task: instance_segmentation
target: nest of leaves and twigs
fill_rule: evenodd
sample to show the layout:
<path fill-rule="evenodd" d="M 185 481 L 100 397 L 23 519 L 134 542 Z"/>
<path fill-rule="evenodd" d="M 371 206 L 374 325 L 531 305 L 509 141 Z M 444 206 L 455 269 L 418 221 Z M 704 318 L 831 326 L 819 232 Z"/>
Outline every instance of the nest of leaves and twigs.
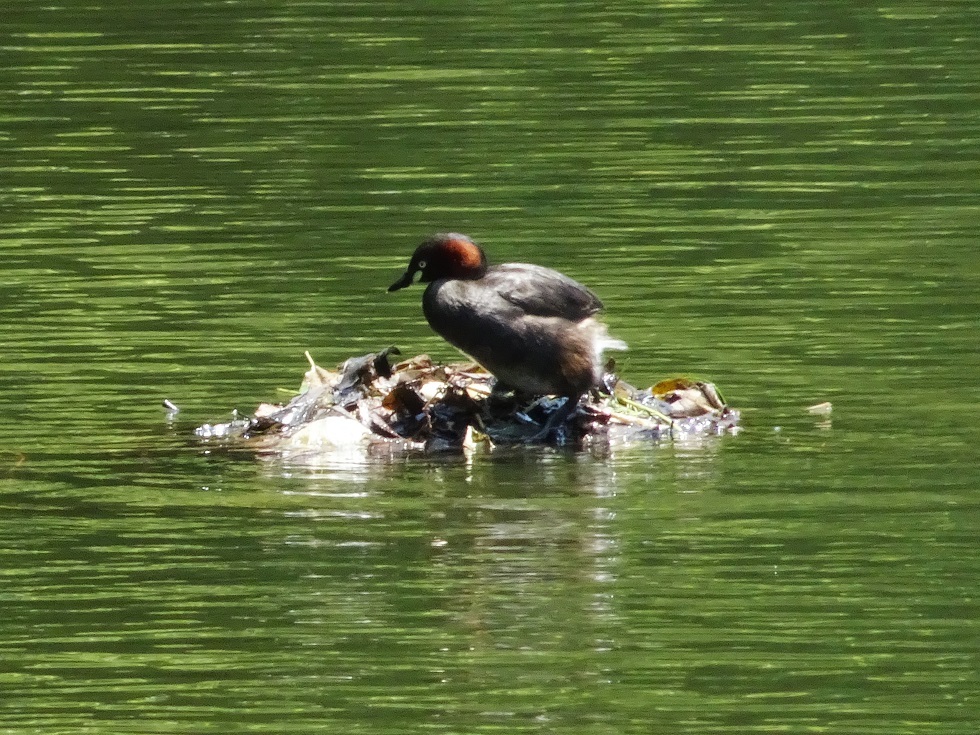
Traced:
<path fill-rule="evenodd" d="M 391 358 L 400 354 L 398 348 L 390 347 L 378 352 L 346 360 L 335 372 L 319 367 L 306 352 L 310 365 L 298 394 L 284 404 L 261 404 L 250 417 L 236 417 L 225 423 L 201 425 L 195 432 L 202 439 L 240 442 L 259 450 L 287 453 L 320 452 L 352 447 L 377 447 L 434 452 L 463 452 L 482 447 L 535 443 L 571 445 L 603 441 L 645 441 L 731 432 L 738 426 L 739 413 L 728 407 L 713 384 L 678 378 L 663 381 L 642 391 L 617 378 L 611 362 L 600 386 L 584 397 L 564 422 L 548 431 L 549 419 L 569 399 L 550 397 L 527 398 L 494 389 L 494 377 L 474 363 L 438 365 L 424 354 L 393 364 Z"/>

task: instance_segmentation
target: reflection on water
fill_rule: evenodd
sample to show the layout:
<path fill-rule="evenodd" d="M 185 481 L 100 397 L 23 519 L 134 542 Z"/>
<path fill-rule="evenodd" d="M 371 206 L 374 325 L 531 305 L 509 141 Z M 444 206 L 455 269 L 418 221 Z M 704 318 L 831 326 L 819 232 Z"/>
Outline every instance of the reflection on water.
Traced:
<path fill-rule="evenodd" d="M 122 3 L 7 4 L 1 33 L 0 134 L 3 361 L 0 400 L 9 427 L 0 452 L 0 666 L 4 728 L 19 732 L 467 732 L 710 733 L 851 731 L 976 734 L 976 449 L 978 277 L 976 76 L 980 19 L 971 4 L 707 3 L 504 4 Z M 295 389 L 307 348 L 325 366 L 390 345 L 452 360 L 412 303 L 386 300 L 384 290 L 424 232 L 462 229 L 485 243 L 493 259 L 543 262 L 591 284 L 605 301 L 612 330 L 630 343 L 621 373 L 639 386 L 679 372 L 715 381 L 744 417 L 741 435 L 586 453 L 515 450 L 465 459 L 332 457 L 313 462 L 260 459 L 191 442 L 190 428 Z M 830 430 L 803 409 L 825 400 L 835 404 Z M 168 427 L 162 398 L 182 406 Z"/>
<path fill-rule="evenodd" d="M 955 642 L 977 613 L 971 599 L 970 514 L 928 494 L 887 494 L 895 512 L 885 513 L 879 500 L 858 490 L 848 502 L 838 493 L 766 489 L 790 477 L 775 464 L 768 479 L 727 474 L 730 451 L 749 441 L 750 450 L 781 457 L 768 440 L 749 436 L 722 440 L 708 455 L 687 447 L 617 460 L 524 451 L 503 459 L 415 462 L 348 484 L 314 470 L 274 473 L 260 484 L 235 481 L 206 492 L 127 497 L 124 491 L 4 485 L 7 518 L 20 524 L 4 526 L 10 552 L 3 576 L 7 614 L 4 643 L 11 722 L 33 727 L 64 727 L 81 712 L 123 721 L 137 715 L 153 728 L 168 729 L 167 722 L 315 722 L 318 728 L 368 720 L 393 731 L 433 718 L 488 727 L 545 719 L 559 727 L 639 721 L 724 729 L 730 715 L 759 727 L 810 721 L 815 703 L 836 701 L 832 724 L 886 718 L 909 686 L 926 695 L 963 697 L 973 655 Z M 230 458 L 224 472 L 231 478 L 255 464 Z"/>

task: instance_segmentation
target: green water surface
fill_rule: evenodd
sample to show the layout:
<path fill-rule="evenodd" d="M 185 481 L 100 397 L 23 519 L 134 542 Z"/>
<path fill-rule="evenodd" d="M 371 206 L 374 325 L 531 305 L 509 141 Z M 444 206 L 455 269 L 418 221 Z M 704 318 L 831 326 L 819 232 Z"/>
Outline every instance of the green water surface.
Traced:
<path fill-rule="evenodd" d="M 0 445 L 0 732 L 9 733 L 846 733 L 974 735 L 980 730 L 980 512 L 977 411 L 980 406 L 980 7 L 971 2 L 527 2 L 108 2 L 43 4 L 16 0 L 4 7 L 0 41 L 0 403 L 6 426 Z M 565 271 L 600 293 L 611 332 L 629 343 L 620 372 L 639 386 L 679 373 L 712 379 L 744 414 L 741 434 L 596 452 L 515 449 L 471 458 L 392 459 L 334 456 L 300 464 L 197 444 L 192 427 L 289 395 L 306 369 L 304 349 L 326 366 L 390 344 L 450 361 L 458 356 L 423 323 L 419 289 L 384 293 L 425 233 L 460 230 L 484 243 L 493 261 L 533 261 Z M 835 406 L 830 418 L 803 410 L 825 400 Z M 169 420 L 160 404 L 166 396 L 184 409 Z"/>

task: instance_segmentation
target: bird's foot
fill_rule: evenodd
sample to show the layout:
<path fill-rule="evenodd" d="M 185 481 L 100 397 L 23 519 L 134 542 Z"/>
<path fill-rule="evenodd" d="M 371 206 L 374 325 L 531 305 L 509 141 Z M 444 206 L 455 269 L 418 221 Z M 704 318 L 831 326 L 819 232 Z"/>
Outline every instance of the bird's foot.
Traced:
<path fill-rule="evenodd" d="M 567 421 L 578 406 L 579 402 L 577 398 L 566 397 L 564 403 L 550 414 L 541 429 L 523 440 L 525 444 L 563 444 L 567 439 Z"/>

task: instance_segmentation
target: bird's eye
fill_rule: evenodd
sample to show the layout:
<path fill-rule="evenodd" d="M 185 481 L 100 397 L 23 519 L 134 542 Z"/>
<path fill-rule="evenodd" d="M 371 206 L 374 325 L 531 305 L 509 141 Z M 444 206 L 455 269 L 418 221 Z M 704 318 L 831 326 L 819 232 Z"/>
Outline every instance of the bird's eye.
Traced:
<path fill-rule="evenodd" d="M 417 265 L 419 269 L 425 269 L 427 266 L 427 262 L 424 260 L 420 260 Z"/>

